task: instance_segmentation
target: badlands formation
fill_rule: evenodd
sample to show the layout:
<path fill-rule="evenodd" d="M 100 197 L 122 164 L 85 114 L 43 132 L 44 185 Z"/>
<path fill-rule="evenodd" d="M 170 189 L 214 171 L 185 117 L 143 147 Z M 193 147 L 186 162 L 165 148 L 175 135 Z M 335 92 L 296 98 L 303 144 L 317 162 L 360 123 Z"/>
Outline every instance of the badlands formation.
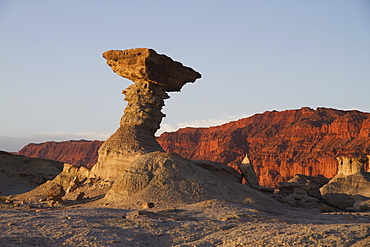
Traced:
<path fill-rule="evenodd" d="M 169 98 L 167 92 L 178 92 L 187 82 L 193 82 L 202 76 L 197 72 L 175 61 L 165 55 L 160 55 L 150 49 L 139 48 L 130 50 L 120 51 L 114 50 L 105 52 L 103 56 L 114 72 L 123 77 L 131 80 L 135 83 L 122 92 L 128 104 L 121 119 L 119 129 L 99 148 L 97 164 L 90 169 L 65 164 L 63 171 L 54 179 L 27 193 L 15 196 L 14 199 L 29 202 L 35 202 L 39 200 L 45 200 L 59 191 L 61 187 L 68 193 L 60 195 L 67 200 L 80 197 L 101 199 L 92 201 L 94 205 L 103 205 L 118 206 L 128 208 L 137 208 L 146 203 L 160 207 L 171 206 L 186 203 L 193 203 L 213 199 L 224 200 L 242 203 L 249 200 L 262 203 L 267 201 L 266 207 L 280 207 L 274 200 L 242 184 L 242 176 L 232 168 L 211 161 L 201 160 L 188 160 L 174 153 L 166 153 L 157 142 L 154 134 L 159 128 L 162 119 L 165 115 L 161 112 L 165 99 Z"/>
<path fill-rule="evenodd" d="M 315 177 L 300 175 L 274 189 L 261 186 L 250 159 L 245 156 L 240 167 L 243 176 L 231 167 L 207 160 L 191 160 L 174 153 L 165 152 L 154 137 L 164 115 L 161 111 L 168 92 L 179 91 L 187 82 L 192 82 L 201 77 L 199 73 L 164 55 L 157 54 L 154 50 L 140 48 L 130 50 L 105 52 L 103 56 L 114 72 L 135 82 L 123 92 L 128 103 L 118 129 L 100 148 L 97 164 L 90 169 L 64 164 L 63 169 L 55 178 L 50 174 L 49 180 L 34 189 L 24 193 L 0 197 L 0 242 L 4 246 L 287 246 L 370 246 L 370 222 L 369 213 L 360 211 L 355 207 L 360 205 L 364 211 L 368 210 L 366 190 L 368 175 L 364 170 L 364 165 L 368 160 L 340 159 L 340 173 L 331 181 Z M 358 186 L 358 190 L 351 192 L 360 197 L 357 201 L 341 189 L 341 178 L 349 184 Z M 362 177 L 358 184 L 351 176 Z M 55 170 L 52 165 L 46 165 L 47 170 Z"/>
<path fill-rule="evenodd" d="M 302 174 L 312 176 L 323 176 L 327 178 L 333 178 L 337 173 L 338 162 L 335 158 L 339 156 L 350 157 L 361 157 L 370 154 L 370 113 L 355 111 L 346 111 L 327 108 L 310 109 L 306 106 L 300 109 L 281 111 L 269 111 L 249 117 L 217 126 L 206 128 L 185 128 L 174 132 L 164 133 L 156 139 L 166 152 L 174 152 L 186 158 L 194 160 L 202 159 L 214 161 L 237 169 L 247 153 L 262 186 L 275 187 L 281 182 L 285 182 L 294 177 L 295 174 Z M 57 160 L 65 163 L 90 167 L 97 162 L 97 150 L 102 141 L 81 141 L 51 142 L 36 144 L 29 144 L 19 151 L 19 155 Z"/>

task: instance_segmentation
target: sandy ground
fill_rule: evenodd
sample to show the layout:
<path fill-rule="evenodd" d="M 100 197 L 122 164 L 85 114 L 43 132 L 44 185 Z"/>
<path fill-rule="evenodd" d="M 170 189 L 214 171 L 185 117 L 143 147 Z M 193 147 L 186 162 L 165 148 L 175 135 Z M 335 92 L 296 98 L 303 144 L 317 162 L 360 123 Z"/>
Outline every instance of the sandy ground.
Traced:
<path fill-rule="evenodd" d="M 194 204 L 182 205 L 177 207 L 134 210 L 100 207 L 88 207 L 80 205 L 49 207 L 45 205 L 20 205 L 0 204 L 0 246 L 6 246 L 370 246 L 370 213 L 341 213 L 321 214 L 316 211 L 311 211 L 288 208 L 284 211 L 268 211 L 254 208 L 250 205 L 234 203 L 216 200 L 209 200 Z"/>

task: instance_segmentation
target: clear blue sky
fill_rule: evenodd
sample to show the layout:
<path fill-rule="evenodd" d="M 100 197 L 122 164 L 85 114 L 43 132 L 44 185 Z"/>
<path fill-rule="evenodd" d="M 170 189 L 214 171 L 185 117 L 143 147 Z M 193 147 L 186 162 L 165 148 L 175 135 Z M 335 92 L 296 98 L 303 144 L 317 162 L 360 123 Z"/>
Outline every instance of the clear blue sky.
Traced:
<path fill-rule="evenodd" d="M 111 49 L 125 49 L 141 47 L 152 48 L 200 72 L 203 78 L 192 84 L 187 84 L 180 93 L 172 93 L 163 110 L 166 115 L 160 132 L 172 130 L 187 126 L 204 126 L 215 125 L 270 110 L 296 109 L 305 106 L 370 111 L 370 0 L 279 0 L 189 1 L 100 1 L 0 0 L 0 150 L 16 151 L 28 143 L 52 140 L 87 139 L 97 139 L 104 140 L 118 128 L 119 121 L 126 104 L 120 92 L 132 83 L 113 73 L 100 54 Z"/>

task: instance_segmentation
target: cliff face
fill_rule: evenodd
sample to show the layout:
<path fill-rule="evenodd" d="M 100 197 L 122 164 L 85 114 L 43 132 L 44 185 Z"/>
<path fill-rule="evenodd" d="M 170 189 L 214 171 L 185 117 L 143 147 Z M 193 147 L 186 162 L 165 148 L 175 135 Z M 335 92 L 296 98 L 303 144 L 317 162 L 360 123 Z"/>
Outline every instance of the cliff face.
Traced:
<path fill-rule="evenodd" d="M 42 158 L 59 161 L 61 162 L 80 166 L 91 167 L 97 162 L 97 158 L 98 150 L 103 142 L 101 141 L 91 141 L 81 140 L 77 141 L 73 140 L 74 141 L 54 142 L 48 142 L 37 144 L 32 143 L 27 145 L 21 149 L 17 154 L 22 155 L 29 157 Z"/>
<path fill-rule="evenodd" d="M 259 178 L 260 184 L 266 186 L 275 186 L 279 182 L 288 180 L 296 174 L 302 174 L 312 176 L 323 176 L 330 178 L 337 174 L 337 162 L 336 157 L 340 155 L 349 156 L 365 155 L 370 153 L 370 114 L 356 111 L 344 111 L 324 108 L 312 109 L 305 107 L 298 110 L 291 110 L 280 112 L 273 111 L 255 115 L 251 117 L 232 122 L 219 126 L 207 128 L 185 128 L 174 132 L 162 134 L 157 140 L 166 151 L 178 153 L 184 157 L 192 159 L 205 159 L 219 162 L 233 167 L 238 170 L 238 167 L 247 152 Z"/>
<path fill-rule="evenodd" d="M 312 176 L 317 176 L 321 175 L 332 179 L 337 173 L 338 162 L 335 157 L 342 156 L 352 157 L 370 154 L 370 114 L 356 111 L 345 111 L 323 108 L 315 110 L 306 107 L 298 110 L 291 110 L 279 112 L 275 111 L 255 115 L 219 126 L 207 128 L 185 128 L 174 132 L 162 134 L 157 140 L 166 152 L 175 152 L 186 158 L 193 159 L 204 159 L 219 162 L 237 169 L 247 153 L 260 180 L 260 185 L 267 186 L 275 186 L 279 182 L 288 180 L 296 174 L 302 174 Z M 31 157 L 38 157 L 56 160 L 71 164 L 75 164 L 90 167 L 97 162 L 97 151 L 102 143 L 98 141 L 70 141 L 61 143 L 50 142 L 39 144 L 29 144 L 19 151 L 19 154 Z M 365 167 L 366 172 L 370 168 Z"/>

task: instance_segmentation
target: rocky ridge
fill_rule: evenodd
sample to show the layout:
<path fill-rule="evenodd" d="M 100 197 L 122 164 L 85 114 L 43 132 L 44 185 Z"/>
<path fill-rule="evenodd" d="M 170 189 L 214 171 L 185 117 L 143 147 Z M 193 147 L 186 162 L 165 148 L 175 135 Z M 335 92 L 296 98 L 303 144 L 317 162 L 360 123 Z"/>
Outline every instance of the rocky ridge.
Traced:
<path fill-rule="evenodd" d="M 215 127 L 205 128 L 186 128 L 173 132 L 162 134 L 157 140 L 166 151 L 175 152 L 187 158 L 194 159 L 205 159 L 219 162 L 237 169 L 247 153 L 259 178 L 260 185 L 271 187 L 276 186 L 280 182 L 289 180 L 296 174 L 302 174 L 310 176 L 323 176 L 332 179 L 337 173 L 337 156 L 344 156 L 353 157 L 366 155 L 370 153 L 370 113 L 355 111 L 346 111 L 327 108 L 318 108 L 314 110 L 306 107 L 296 110 L 290 110 L 279 112 L 275 111 L 259 114 Z"/>
<path fill-rule="evenodd" d="M 78 166 L 82 166 L 90 168 L 96 164 L 98 151 L 103 142 L 95 140 L 96 141 L 80 140 L 72 140 L 70 141 L 55 142 L 53 141 L 38 144 L 34 143 L 31 143 L 22 148 L 17 154 L 35 158 L 41 158 L 53 160 L 61 162 Z"/>
<path fill-rule="evenodd" d="M 61 172 L 63 168 L 63 163 L 55 161 L 43 159 L 35 158 L 31 158 L 19 155 L 14 155 L 0 150 L 0 195 L 9 195 L 9 194 L 25 192 L 35 188 L 48 180 L 51 180 Z"/>
<path fill-rule="evenodd" d="M 312 176 L 324 176 L 332 179 L 337 173 L 337 157 L 342 155 L 350 157 L 370 154 L 370 113 L 355 111 L 345 111 L 327 108 L 319 108 L 315 110 L 305 107 L 297 110 L 277 111 L 270 111 L 218 126 L 207 128 L 186 128 L 173 132 L 162 134 L 157 140 L 165 151 L 178 153 L 182 156 L 191 159 L 207 159 L 237 168 L 247 153 L 259 178 L 260 185 L 267 186 L 275 186 L 280 182 L 289 180 L 296 174 L 302 174 Z M 93 164 L 97 159 L 97 146 L 103 143 L 97 141 L 93 143 L 86 142 L 81 153 L 69 152 L 69 142 L 53 143 L 53 149 L 49 143 L 30 144 L 21 149 L 18 153 L 26 156 L 53 159 L 72 164 Z M 84 151 L 91 157 L 91 161 L 83 156 Z M 67 154 L 56 158 L 55 154 L 63 154 Z M 71 140 L 71 145 L 76 144 Z M 370 168 L 365 166 L 365 171 Z"/>

